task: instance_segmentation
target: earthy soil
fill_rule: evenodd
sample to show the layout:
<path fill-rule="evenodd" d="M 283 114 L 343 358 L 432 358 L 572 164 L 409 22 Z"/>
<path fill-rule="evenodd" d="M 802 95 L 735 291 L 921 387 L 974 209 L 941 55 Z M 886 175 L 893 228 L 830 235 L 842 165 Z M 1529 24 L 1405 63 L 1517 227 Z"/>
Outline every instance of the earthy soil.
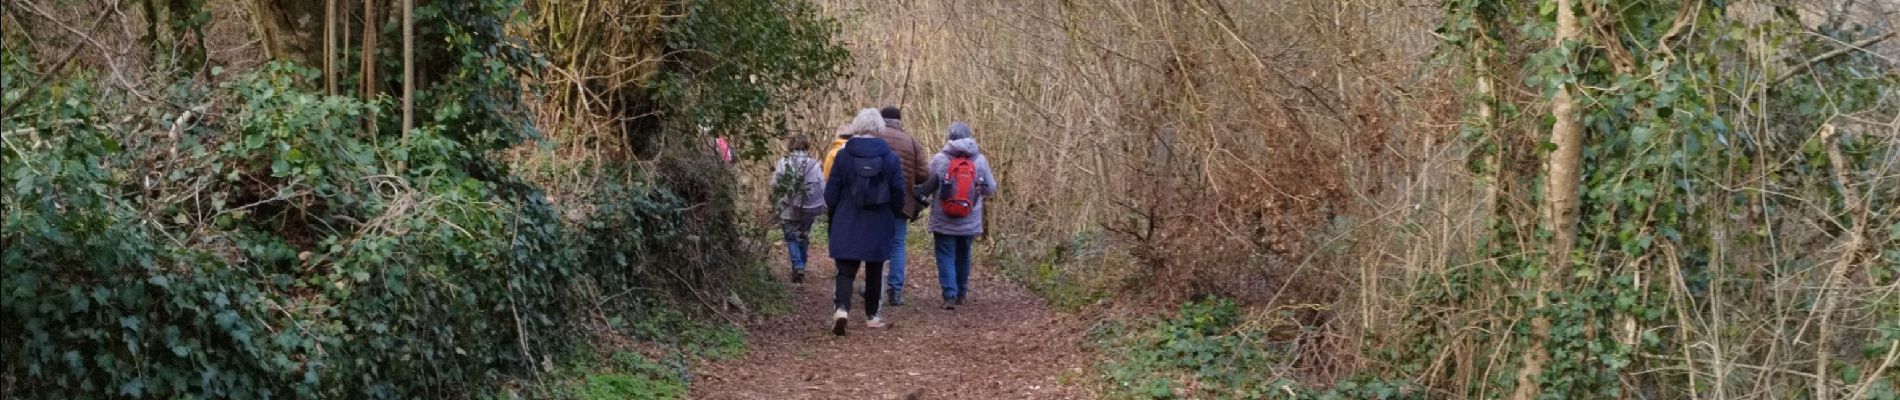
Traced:
<path fill-rule="evenodd" d="M 834 267 L 824 248 L 815 243 L 804 283 L 789 284 L 789 267 L 781 266 L 775 273 L 790 289 L 794 311 L 747 327 L 751 348 L 744 358 L 698 366 L 691 397 L 697 399 L 1084 399 L 1097 397 L 1086 390 L 1089 356 L 1082 342 L 1086 328 L 1074 317 L 1050 311 L 1038 297 L 1002 279 L 994 270 L 980 264 L 973 267 L 972 294 L 957 310 L 942 310 L 933 256 L 914 246 L 910 253 L 905 306 L 885 308 L 884 317 L 894 325 L 884 330 L 865 329 L 861 297 L 855 297 L 848 335 L 835 337 L 829 333 Z"/>

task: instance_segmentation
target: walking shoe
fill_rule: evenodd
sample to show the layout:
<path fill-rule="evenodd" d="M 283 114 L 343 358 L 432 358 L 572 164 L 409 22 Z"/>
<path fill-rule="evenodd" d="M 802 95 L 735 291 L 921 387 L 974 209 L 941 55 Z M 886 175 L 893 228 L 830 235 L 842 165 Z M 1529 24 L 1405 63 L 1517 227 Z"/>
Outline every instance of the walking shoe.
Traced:
<path fill-rule="evenodd" d="M 803 270 L 795 270 L 792 275 L 791 279 L 792 283 L 802 283 L 804 279 L 805 274 Z"/>
<path fill-rule="evenodd" d="M 891 288 L 886 291 L 887 304 L 891 306 L 903 306 L 904 302 L 902 298 L 902 290 L 895 288 Z"/>
<path fill-rule="evenodd" d="M 947 297 L 943 299 L 942 309 L 947 310 L 955 310 L 956 306 L 956 298 L 952 297 Z"/>
<path fill-rule="evenodd" d="M 959 295 L 955 297 L 953 301 L 954 305 L 962 305 L 964 304 L 965 296 L 961 294 L 959 294 Z"/>
<path fill-rule="evenodd" d="M 849 317 L 849 313 L 843 309 L 838 309 L 834 312 L 831 332 L 835 335 L 840 336 L 844 336 Z"/>
<path fill-rule="evenodd" d="M 866 321 L 866 327 L 870 329 L 886 329 L 889 325 L 879 316 L 874 316 Z"/>

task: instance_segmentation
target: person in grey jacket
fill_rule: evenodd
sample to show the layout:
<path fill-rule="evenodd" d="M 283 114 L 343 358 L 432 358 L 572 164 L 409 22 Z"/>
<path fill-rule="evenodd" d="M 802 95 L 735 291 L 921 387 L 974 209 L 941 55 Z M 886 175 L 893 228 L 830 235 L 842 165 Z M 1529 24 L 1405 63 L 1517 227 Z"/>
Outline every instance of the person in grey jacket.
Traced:
<path fill-rule="evenodd" d="M 809 155 L 809 142 L 802 136 L 792 136 L 788 142 L 788 155 L 776 162 L 773 174 L 774 180 L 774 191 L 779 195 L 775 205 L 778 210 L 788 254 L 793 270 L 792 283 L 802 283 L 805 273 L 809 243 L 809 232 L 816 218 L 825 213 L 824 186 L 826 177 L 822 173 L 821 162 Z"/>
<path fill-rule="evenodd" d="M 972 263 L 971 254 L 974 238 L 983 233 L 984 200 L 996 193 L 998 186 L 987 158 L 981 153 L 970 127 L 964 122 L 955 122 L 949 127 L 947 145 L 928 162 L 929 178 L 915 190 L 921 196 L 934 196 L 938 201 L 931 201 L 929 227 L 935 238 L 935 255 L 945 309 L 953 309 L 964 302 L 969 292 L 968 283 Z M 974 166 L 976 197 L 969 216 L 953 217 L 945 213 L 943 199 L 949 189 L 943 181 L 954 158 L 969 158 Z"/>

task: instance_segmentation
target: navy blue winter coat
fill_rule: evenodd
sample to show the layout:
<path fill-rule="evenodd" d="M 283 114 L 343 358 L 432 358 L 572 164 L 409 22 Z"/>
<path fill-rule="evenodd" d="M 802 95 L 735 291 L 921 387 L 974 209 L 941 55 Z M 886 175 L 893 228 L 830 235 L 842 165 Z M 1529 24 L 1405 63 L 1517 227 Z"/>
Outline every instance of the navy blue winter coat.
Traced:
<path fill-rule="evenodd" d="M 899 157 L 882 139 L 859 136 L 848 141 L 833 163 L 825 190 L 825 204 L 829 205 L 829 255 L 835 259 L 881 262 L 888 260 L 896 229 L 903 224 L 902 208 L 905 203 L 905 184 Z M 885 204 L 866 206 L 855 195 L 858 183 L 854 176 L 862 163 L 879 162 L 889 195 Z"/>

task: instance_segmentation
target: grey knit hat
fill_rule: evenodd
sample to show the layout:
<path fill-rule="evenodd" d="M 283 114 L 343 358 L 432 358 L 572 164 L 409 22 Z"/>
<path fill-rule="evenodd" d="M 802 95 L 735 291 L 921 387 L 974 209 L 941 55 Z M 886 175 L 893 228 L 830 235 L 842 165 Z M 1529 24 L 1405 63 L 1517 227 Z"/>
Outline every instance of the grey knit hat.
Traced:
<path fill-rule="evenodd" d="M 963 122 L 953 122 L 948 129 L 948 140 L 956 140 L 970 138 L 974 135 L 969 125 Z"/>

